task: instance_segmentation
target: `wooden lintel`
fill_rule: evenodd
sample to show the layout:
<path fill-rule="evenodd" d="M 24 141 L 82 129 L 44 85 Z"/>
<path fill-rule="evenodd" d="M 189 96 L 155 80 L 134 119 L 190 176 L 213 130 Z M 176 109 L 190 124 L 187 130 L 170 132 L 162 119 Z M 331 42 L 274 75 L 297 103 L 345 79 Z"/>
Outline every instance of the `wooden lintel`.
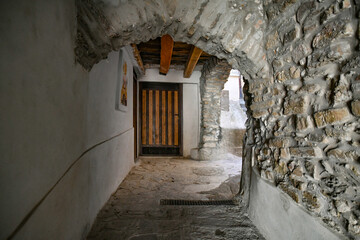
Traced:
<path fill-rule="evenodd" d="M 145 70 L 141 56 L 139 51 L 136 45 L 137 44 L 131 44 L 131 48 L 132 46 L 134 56 L 142 72 L 142 74 L 145 74 Z"/>
<path fill-rule="evenodd" d="M 170 66 L 172 55 L 173 50 L 174 42 L 171 36 L 169 35 L 165 35 L 161 37 L 161 45 L 160 70 L 160 74 L 166 75 L 168 73 Z"/>
<path fill-rule="evenodd" d="M 195 67 L 203 51 L 200 49 L 194 46 L 192 46 L 189 57 L 188 58 L 187 62 L 185 66 L 184 74 L 184 78 L 190 78 Z"/>

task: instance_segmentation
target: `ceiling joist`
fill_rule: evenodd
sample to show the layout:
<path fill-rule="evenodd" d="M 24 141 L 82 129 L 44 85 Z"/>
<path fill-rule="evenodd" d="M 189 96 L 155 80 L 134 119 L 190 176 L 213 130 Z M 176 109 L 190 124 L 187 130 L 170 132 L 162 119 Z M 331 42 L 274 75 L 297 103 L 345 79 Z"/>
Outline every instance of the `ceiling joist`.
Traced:
<path fill-rule="evenodd" d="M 139 67 L 143 75 L 144 73 L 145 75 L 145 70 L 141 56 L 139 51 L 136 45 L 137 44 L 131 44 L 132 50 L 133 48 L 133 53 Z"/>
<path fill-rule="evenodd" d="M 195 67 L 203 51 L 200 49 L 194 46 L 192 46 L 188 60 L 185 66 L 184 74 L 184 78 L 190 78 Z"/>
<path fill-rule="evenodd" d="M 161 43 L 160 70 L 160 74 L 166 75 L 168 72 L 170 67 L 172 55 L 173 50 L 174 42 L 171 36 L 169 35 L 165 35 L 161 37 Z"/>

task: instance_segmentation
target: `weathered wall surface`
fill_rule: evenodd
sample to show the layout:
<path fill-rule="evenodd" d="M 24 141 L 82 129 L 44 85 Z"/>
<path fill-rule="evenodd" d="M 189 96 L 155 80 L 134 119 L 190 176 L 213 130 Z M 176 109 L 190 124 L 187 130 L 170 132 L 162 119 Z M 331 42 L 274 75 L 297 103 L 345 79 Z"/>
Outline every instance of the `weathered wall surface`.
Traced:
<path fill-rule="evenodd" d="M 144 75 L 140 79 L 139 77 L 139 82 L 153 82 L 176 83 L 181 83 L 183 88 L 183 104 L 182 102 L 183 109 L 182 113 L 183 123 L 182 129 L 183 133 L 183 156 L 188 157 L 190 156 L 190 150 L 193 148 L 197 148 L 199 143 L 200 127 L 200 120 L 199 116 L 200 110 L 200 89 L 200 81 L 201 71 L 194 71 L 190 78 L 183 78 L 183 70 L 170 69 L 167 75 L 160 75 L 158 69 L 147 69 Z"/>
<path fill-rule="evenodd" d="M 260 78 L 268 73 L 268 65 L 265 59 L 265 52 L 262 45 L 264 37 L 263 32 L 265 25 L 261 1 L 223 1 L 195 0 L 171 1 L 157 0 L 150 2 L 140 0 L 130 1 L 98 1 L 78 0 L 79 27 L 76 52 L 78 61 L 89 70 L 93 64 L 106 57 L 111 50 L 116 50 L 125 45 L 147 41 L 169 33 L 175 41 L 180 41 L 195 45 L 208 53 L 216 56 L 221 59 L 226 59 L 235 68 L 240 68 L 245 76 L 253 75 Z"/>
<path fill-rule="evenodd" d="M 320 218 L 327 226 L 352 238 L 360 237 L 359 206 L 360 198 L 359 131 L 360 127 L 359 116 L 359 85 L 360 64 L 359 66 L 357 3 L 348 0 L 338 1 L 287 1 L 264 1 L 264 6 L 268 20 L 268 27 L 265 33 L 266 39 L 267 60 L 271 63 L 273 77 L 266 81 L 249 81 L 247 98 L 253 118 L 249 120 L 245 154 L 245 159 L 253 161 L 253 165 L 262 177 L 287 194 L 299 205 L 315 216 Z"/>
<path fill-rule="evenodd" d="M 126 51 L 127 48 L 122 48 L 122 55 L 123 61 L 127 63 L 127 77 L 128 81 L 127 94 L 127 108 L 126 112 L 120 111 L 115 109 L 117 82 L 120 77 L 119 72 L 119 52 L 111 52 L 106 60 L 104 60 L 94 66 L 89 75 L 89 91 L 87 118 L 87 148 L 104 141 L 108 141 L 101 144 L 101 147 L 95 148 L 86 156 L 90 162 L 89 169 L 89 184 L 88 182 L 89 194 L 88 198 L 89 206 L 89 220 L 91 224 L 98 212 L 106 202 L 110 196 L 126 176 L 134 164 L 134 141 L 133 116 L 133 68 L 131 52 Z"/>
<path fill-rule="evenodd" d="M 4 1 L 0 2 L 0 28 L 2 32 L 0 44 L 1 53 L 0 60 L 0 154 L 0 239 L 4 239 L 10 235 L 24 218 L 58 180 L 72 163 L 80 156 L 85 149 L 85 128 L 87 104 L 88 73 L 80 65 L 75 63 L 75 57 L 74 53 L 76 33 L 76 11 L 75 4 L 72 0 L 62 1 Z M 73 187 L 69 184 L 68 191 Z"/>
<path fill-rule="evenodd" d="M 231 67 L 226 61 L 215 58 L 211 58 L 204 66 L 202 70 L 200 92 L 201 90 L 201 123 L 199 151 L 199 159 L 212 159 L 219 156 L 220 149 L 219 148 L 221 137 L 220 117 L 221 111 L 221 92 L 230 73 Z"/>
<path fill-rule="evenodd" d="M 117 53 L 111 53 L 108 60 L 96 65 L 90 74 L 83 69 L 81 65 L 76 64 L 74 51 L 76 35 L 76 9 L 74 1 L 18 1 L 0 3 L 0 27 L 3 33 L 0 44 L 1 53 L 0 62 L 1 79 L 0 84 L 0 154 L 0 239 L 6 239 L 17 229 L 12 239 L 78 239 L 85 238 L 98 211 L 128 172 L 133 162 L 133 149 L 132 108 L 126 113 L 118 113 L 115 109 L 115 89 L 118 57 Z"/>

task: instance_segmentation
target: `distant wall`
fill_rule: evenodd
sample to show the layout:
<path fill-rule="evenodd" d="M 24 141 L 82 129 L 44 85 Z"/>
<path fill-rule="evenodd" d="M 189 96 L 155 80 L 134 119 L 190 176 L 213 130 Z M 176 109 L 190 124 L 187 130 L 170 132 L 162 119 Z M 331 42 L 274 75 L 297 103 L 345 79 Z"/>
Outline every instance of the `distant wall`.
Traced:
<path fill-rule="evenodd" d="M 56 1 L 37 0 L 33 1 L 18 0 L 0 3 L 0 27 L 3 31 L 0 43 L 0 79 L 0 154 L 0 239 L 6 239 L 20 225 L 13 239 L 80 239 L 85 238 L 97 213 L 128 172 L 133 163 L 132 92 L 132 80 L 128 86 L 129 107 L 127 112 L 115 111 L 115 88 L 118 66 L 118 53 L 112 52 L 107 59 L 94 66 L 90 74 L 75 62 L 76 10 L 74 0 Z M 128 73 L 132 75 L 131 65 Z"/>
<path fill-rule="evenodd" d="M 200 125 L 199 121 L 200 101 L 199 85 L 201 73 L 200 71 L 194 71 L 190 78 L 183 78 L 183 71 L 181 70 L 170 69 L 166 76 L 160 75 L 158 69 L 147 69 L 146 74 L 139 79 L 140 82 L 159 82 L 178 83 L 182 83 L 183 87 L 183 154 L 186 158 L 190 156 L 190 149 L 198 147 L 199 139 L 199 129 Z"/>

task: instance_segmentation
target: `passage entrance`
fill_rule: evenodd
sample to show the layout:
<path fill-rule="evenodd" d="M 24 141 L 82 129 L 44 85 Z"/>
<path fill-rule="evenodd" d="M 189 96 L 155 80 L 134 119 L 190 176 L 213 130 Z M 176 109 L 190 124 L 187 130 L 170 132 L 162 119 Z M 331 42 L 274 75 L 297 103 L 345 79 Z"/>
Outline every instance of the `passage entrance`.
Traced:
<path fill-rule="evenodd" d="M 141 123 L 141 155 L 182 155 L 182 130 L 181 132 L 182 118 L 181 110 L 182 102 L 182 93 L 180 84 L 156 83 L 141 83 L 140 88 L 140 101 Z"/>

